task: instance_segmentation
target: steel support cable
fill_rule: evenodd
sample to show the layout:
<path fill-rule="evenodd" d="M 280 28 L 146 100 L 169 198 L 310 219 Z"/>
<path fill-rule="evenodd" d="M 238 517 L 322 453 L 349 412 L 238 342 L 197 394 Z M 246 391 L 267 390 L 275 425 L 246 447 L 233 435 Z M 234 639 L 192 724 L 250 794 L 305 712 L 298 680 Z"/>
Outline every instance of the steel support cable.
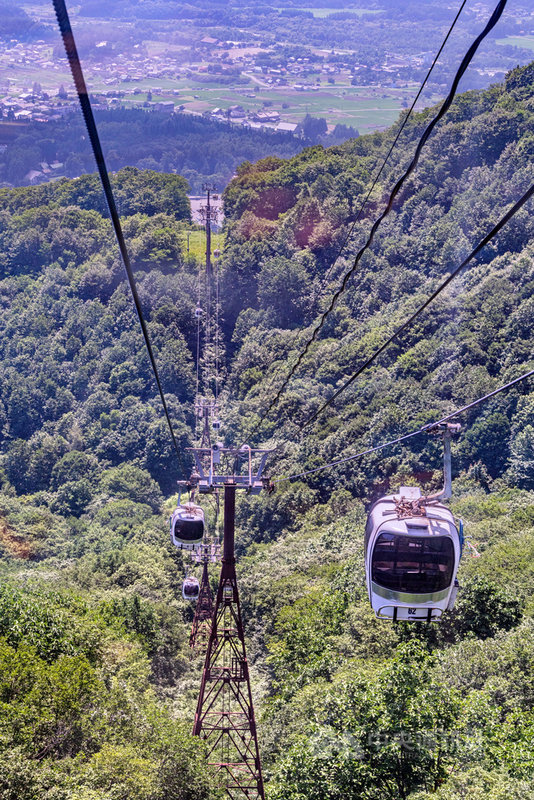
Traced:
<path fill-rule="evenodd" d="M 220 338 L 219 334 L 220 314 L 220 293 L 219 270 L 219 257 L 216 260 L 216 306 L 215 329 L 215 402 L 217 407 L 219 394 L 220 368 Z M 218 406 L 215 411 L 218 415 Z"/>
<path fill-rule="evenodd" d="M 353 460 L 403 442 L 420 434 L 425 433 L 436 427 L 453 419 L 463 413 L 530 377 L 534 377 L 534 369 L 527 372 L 487 394 L 447 415 L 416 430 L 389 441 L 318 467 L 285 477 L 271 481 L 275 484 L 292 480 L 314 474 L 320 471 L 334 467 L 349 462 Z"/>
<path fill-rule="evenodd" d="M 326 408 L 331 405 L 334 400 L 354 382 L 358 376 L 378 358 L 390 344 L 394 342 L 436 298 L 467 265 L 470 261 L 474 259 L 480 252 L 498 233 L 509 221 L 534 195 L 534 183 L 482 240 L 477 245 L 458 267 L 453 270 L 448 276 L 402 325 L 364 362 L 358 368 L 334 393 L 329 399 L 302 424 L 301 430 L 305 428 L 319 417 Z"/>
<path fill-rule="evenodd" d="M 197 286 L 197 306 L 195 312 L 197 321 L 196 344 L 196 382 L 195 405 L 195 438 L 198 442 L 200 401 L 200 363 L 201 341 L 202 311 L 201 305 L 202 287 L 202 276 L 200 264 L 199 263 Z"/>
<path fill-rule="evenodd" d="M 323 279 L 323 287 L 325 286 L 336 264 L 352 236 L 355 228 L 360 219 L 372 193 L 386 166 L 408 121 L 409 120 L 435 66 L 466 4 L 467 0 L 463 1 L 436 55 L 407 113 L 401 123 L 394 139 L 374 179 L 372 184 L 359 208 L 355 219 L 347 231 L 327 273 Z M 254 431 L 261 425 L 261 419 Z M 265 416 L 270 412 L 269 408 Z"/>
<path fill-rule="evenodd" d="M 499 0 L 489 20 L 483 30 L 473 42 L 464 56 L 452 82 L 450 90 L 439 111 L 427 126 L 418 143 L 413 157 L 408 167 L 395 185 L 389 196 L 385 209 L 373 225 L 365 243 L 358 252 L 352 266 L 345 274 L 341 286 L 334 294 L 328 307 L 322 315 L 311 336 L 284 380 L 273 400 L 251 432 L 250 437 L 255 433 L 267 417 L 272 409 L 278 402 L 286 387 L 305 357 L 310 347 L 317 337 L 328 317 L 336 305 L 339 298 L 344 292 L 348 282 L 354 273 L 364 253 L 370 248 L 377 230 L 382 222 L 389 214 L 395 200 L 405 183 L 416 167 L 423 148 L 438 123 L 450 108 L 460 81 L 474 56 L 480 44 L 496 25 L 506 6 L 508 0 Z"/>
<path fill-rule="evenodd" d="M 147 350 L 176 454 L 180 468 L 185 476 L 186 472 L 180 449 L 172 425 L 146 323 L 144 317 L 115 201 L 89 97 L 68 14 L 64 0 L 53 0 L 54 8 L 84 119 L 99 173 L 117 241 Z"/>
<path fill-rule="evenodd" d="M 467 2 L 467 0 L 463 1 L 430 67 L 408 111 L 403 119 L 394 139 L 374 179 L 372 184 L 359 208 L 356 218 L 349 228 L 333 261 L 323 280 L 323 287 L 325 286 L 338 260 L 341 256 L 354 231 L 356 225 L 360 219 L 372 193 L 388 162 L 407 123 L 410 118 L 432 72 Z"/>
<path fill-rule="evenodd" d="M 200 405 L 200 397 L 199 393 L 200 385 L 200 350 L 201 328 L 201 318 L 197 310 L 197 322 L 196 345 L 196 383 L 195 406 L 195 438 L 198 438 L 198 424 L 199 416 L 198 412 Z M 200 308 L 200 302 L 196 308 Z"/>
<path fill-rule="evenodd" d="M 207 393 L 209 393 L 212 374 L 212 329 L 211 286 L 211 275 L 207 268 L 205 274 L 206 310 L 205 338 L 204 365 L 205 383 L 204 388 Z M 206 232 L 206 254 L 208 251 L 208 236 Z"/>

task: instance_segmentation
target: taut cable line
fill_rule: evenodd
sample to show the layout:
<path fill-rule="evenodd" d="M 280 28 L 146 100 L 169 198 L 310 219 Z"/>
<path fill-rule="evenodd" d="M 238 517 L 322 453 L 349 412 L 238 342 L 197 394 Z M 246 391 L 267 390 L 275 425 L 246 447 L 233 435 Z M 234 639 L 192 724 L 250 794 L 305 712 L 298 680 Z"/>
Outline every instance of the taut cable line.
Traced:
<path fill-rule="evenodd" d="M 388 162 L 407 123 L 410 118 L 419 99 L 456 24 L 466 4 L 467 0 L 463 1 L 455 17 L 449 28 L 445 37 L 428 70 L 408 111 L 404 117 L 401 123 L 393 141 L 376 175 L 370 188 L 361 204 L 355 219 L 342 241 L 341 245 L 330 266 L 322 282 L 324 287 L 327 283 L 337 262 L 341 256 L 353 233 L 356 225 L 360 220 L 364 210 L 366 207 L 370 197 Z"/>
<path fill-rule="evenodd" d="M 440 109 L 427 126 L 419 140 L 413 157 L 408 167 L 399 179 L 390 194 L 384 210 L 373 225 L 366 241 L 356 255 L 352 266 L 345 274 L 341 286 L 334 294 L 328 307 L 321 316 L 312 333 L 270 404 L 250 433 L 249 438 L 257 431 L 277 403 L 298 368 L 336 305 L 339 298 L 345 291 L 349 280 L 353 275 L 365 252 L 370 248 L 377 230 L 383 221 L 389 214 L 397 197 L 407 180 L 416 168 L 423 148 L 438 123 L 449 109 L 455 96 L 460 81 L 484 38 L 488 35 L 498 22 L 507 4 L 507 0 L 499 0 L 491 16 L 483 30 L 475 39 L 464 56 L 452 82 L 449 92 Z"/>
<path fill-rule="evenodd" d="M 54 7 L 69 64 L 100 177 L 121 256 L 126 273 L 143 336 L 174 447 L 182 474 L 186 474 L 182 456 L 171 420 L 145 319 L 142 310 L 129 255 L 123 233 L 94 117 L 66 6 L 64 0 L 53 0 Z"/>
<path fill-rule="evenodd" d="M 432 429 L 453 419 L 463 413 L 517 384 L 529 378 L 534 376 L 534 369 L 523 374 L 517 378 L 505 384 L 485 395 L 447 415 L 416 430 L 403 435 L 397 438 L 359 452 L 312 469 L 288 476 L 272 480 L 273 485 L 314 474 L 323 470 L 338 466 L 364 456 L 401 443 L 423 433 L 427 433 Z"/>
<path fill-rule="evenodd" d="M 444 290 L 449 284 L 480 252 L 498 233 L 521 208 L 530 200 L 534 193 L 534 183 L 525 193 L 478 244 L 457 268 L 453 270 L 448 276 L 435 290 L 402 325 L 364 362 L 360 366 L 334 393 L 328 400 L 303 423 L 302 429 L 309 425 L 320 416 L 327 407 L 331 405 L 333 401 L 353 383 L 355 379 L 377 359 L 379 355 L 409 327 L 414 321 Z"/>

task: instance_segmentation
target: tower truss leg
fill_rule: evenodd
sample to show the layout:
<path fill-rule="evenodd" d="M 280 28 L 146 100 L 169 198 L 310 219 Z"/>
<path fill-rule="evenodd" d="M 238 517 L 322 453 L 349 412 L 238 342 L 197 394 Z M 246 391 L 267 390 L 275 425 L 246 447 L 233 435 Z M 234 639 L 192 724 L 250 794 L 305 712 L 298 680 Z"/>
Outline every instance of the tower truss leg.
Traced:
<path fill-rule="evenodd" d="M 195 718 L 193 733 L 206 741 L 208 762 L 221 777 L 228 797 L 232 800 L 265 800 L 262 773 L 253 704 L 236 575 L 234 551 L 235 485 L 226 485 L 224 512 L 224 552 L 220 579 Z"/>
<path fill-rule="evenodd" d="M 203 561 L 203 571 L 201 583 L 190 636 L 190 646 L 192 651 L 192 655 L 196 655 L 203 651 L 209 640 L 213 615 L 213 597 L 209 581 L 208 566 L 208 560 Z"/>

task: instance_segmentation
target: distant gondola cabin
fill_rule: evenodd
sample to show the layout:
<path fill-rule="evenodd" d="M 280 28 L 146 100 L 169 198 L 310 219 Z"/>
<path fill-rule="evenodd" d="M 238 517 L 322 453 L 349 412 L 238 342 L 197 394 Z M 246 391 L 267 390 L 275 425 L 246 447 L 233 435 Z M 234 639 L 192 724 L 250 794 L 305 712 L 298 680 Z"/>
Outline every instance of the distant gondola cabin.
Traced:
<path fill-rule="evenodd" d="M 205 525 L 203 508 L 193 503 L 188 503 L 184 505 L 178 505 L 171 516 L 170 525 L 171 540 L 175 546 L 181 549 L 193 550 L 202 543 Z"/>
<path fill-rule="evenodd" d="M 367 522 L 365 536 L 365 556 L 366 578 L 370 602 L 378 618 L 391 620 L 436 621 L 444 611 L 453 607 L 458 587 L 456 577 L 461 555 L 462 542 L 451 511 L 436 499 L 422 497 L 420 489 L 413 487 L 401 487 L 399 494 L 381 498 L 371 508 Z"/>
<path fill-rule="evenodd" d="M 197 600 L 199 596 L 200 590 L 199 581 L 195 577 L 189 576 L 185 578 L 182 587 L 182 595 L 185 600 L 192 601 Z"/>

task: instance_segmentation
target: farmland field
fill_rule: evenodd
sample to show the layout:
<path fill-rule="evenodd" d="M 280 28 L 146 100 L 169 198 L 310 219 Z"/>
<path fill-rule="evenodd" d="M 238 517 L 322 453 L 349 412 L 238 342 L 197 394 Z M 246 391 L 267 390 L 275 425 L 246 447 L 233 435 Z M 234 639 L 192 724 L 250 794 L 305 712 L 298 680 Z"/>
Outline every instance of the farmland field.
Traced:
<path fill-rule="evenodd" d="M 343 85 L 323 86 L 317 91 L 299 92 L 290 87 L 221 87 L 215 83 L 192 88 L 181 81 L 174 83 L 174 87 L 180 89 L 179 94 L 171 97 L 177 105 L 183 104 L 186 110 L 201 113 L 218 108 L 225 110 L 234 105 L 240 105 L 247 111 L 265 110 L 278 111 L 283 122 L 298 122 L 308 113 L 314 116 L 324 117 L 328 123 L 350 125 L 364 131 L 390 125 L 413 97 L 414 87 L 387 90 Z M 151 100 L 170 99 L 162 93 L 153 94 Z M 130 102 L 137 104 L 147 97 L 144 93 Z M 146 93 L 146 82 L 141 85 Z"/>
<path fill-rule="evenodd" d="M 204 229 L 196 227 L 186 232 L 184 238 L 184 245 L 186 252 L 201 261 L 205 258 L 206 250 L 206 235 Z M 224 235 L 221 233 L 212 233 L 211 238 L 211 247 L 212 253 L 217 249 L 222 250 L 224 243 Z"/>
<path fill-rule="evenodd" d="M 350 84 L 349 74 L 337 74 L 328 84 L 324 78 L 314 74 L 311 79 L 323 81 L 305 91 L 297 90 L 291 85 L 277 86 L 267 83 L 264 76 L 250 75 L 251 81 L 249 85 L 226 86 L 221 84 L 216 75 L 204 75 L 201 81 L 194 74 L 189 77 L 146 76 L 138 81 L 123 79 L 120 83 L 120 91 L 125 93 L 120 103 L 127 107 L 138 106 L 148 100 L 154 102 L 171 100 L 177 105 L 184 105 L 187 111 L 201 113 L 218 108 L 226 109 L 233 105 L 240 105 L 247 111 L 273 110 L 280 114 L 280 120 L 286 122 L 300 122 L 306 114 L 325 118 L 329 124 L 343 124 L 355 127 L 363 132 L 391 125 L 404 107 L 410 103 L 415 89 L 413 85 L 406 85 L 401 88 L 356 87 Z M 50 71 L 27 63 L 10 65 L 7 74 L 11 81 L 29 90 L 35 81 L 40 83 L 44 91 L 54 95 L 63 84 L 72 98 L 71 78 L 66 63 L 60 62 Z M 87 79 L 90 92 L 108 92 L 111 88 L 106 82 L 106 73 L 100 75 L 93 72 Z M 531 41 L 534 49 L 534 37 Z"/>
<path fill-rule="evenodd" d="M 504 38 L 495 40 L 498 45 L 510 45 L 516 47 L 530 50 L 534 51 L 534 36 L 509 36 Z"/>

